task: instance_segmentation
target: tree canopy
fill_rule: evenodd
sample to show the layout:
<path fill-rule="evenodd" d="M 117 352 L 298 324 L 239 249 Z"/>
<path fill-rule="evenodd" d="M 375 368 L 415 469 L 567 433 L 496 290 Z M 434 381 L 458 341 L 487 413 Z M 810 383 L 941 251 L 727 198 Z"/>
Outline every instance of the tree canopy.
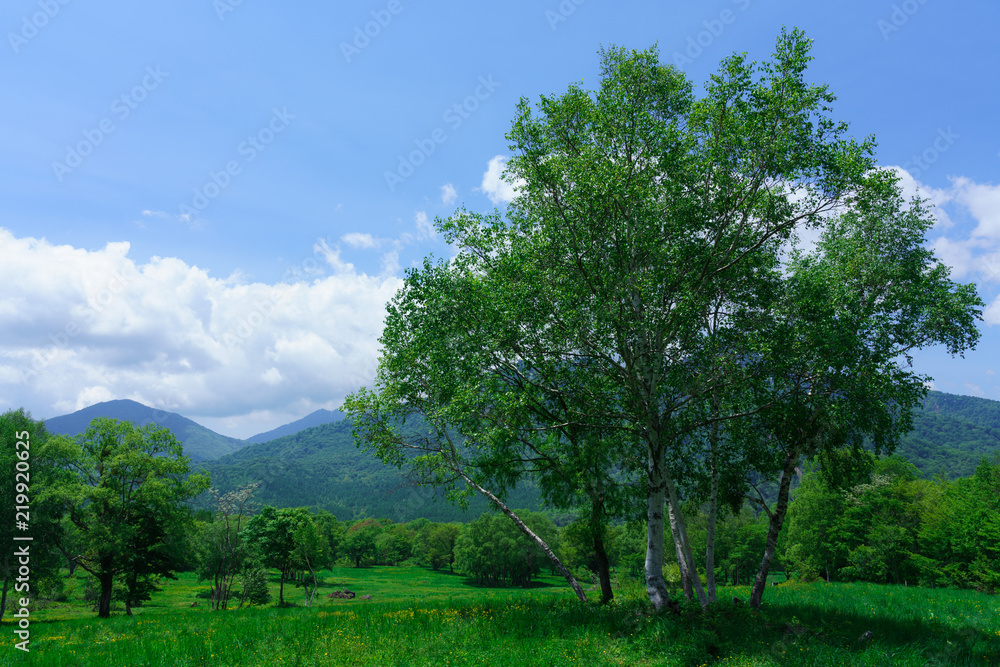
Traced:
<path fill-rule="evenodd" d="M 642 480 L 647 534 L 645 572 L 648 595 L 657 609 L 668 601 L 663 572 L 664 533 L 670 530 L 681 574 L 704 606 L 709 598 L 700 583 L 682 509 L 685 495 L 734 495 L 748 475 L 781 476 L 787 504 L 787 483 L 800 457 L 860 443 L 867 435 L 882 449 L 891 449 L 909 424 L 909 410 L 922 399 L 924 379 L 897 363 L 910 349 L 941 342 L 954 354 L 975 345 L 979 301 L 972 286 L 957 286 L 922 243 L 930 218 L 919 202 L 903 203 L 895 177 L 875 164 L 873 138 L 855 141 L 832 115 L 833 93 L 806 80 L 810 42 L 800 30 L 781 33 L 771 61 L 756 65 L 739 54 L 725 59 L 697 99 L 684 73 L 660 63 L 655 48 L 639 52 L 613 47 L 602 52 L 602 81 L 597 92 L 571 86 L 565 94 L 520 101 L 510 134 L 508 177 L 520 190 L 504 214 L 460 211 L 437 226 L 460 252 L 453 260 L 412 269 L 388 310 L 375 391 L 362 390 L 347 400 L 357 436 L 389 462 L 412 465 L 424 482 L 503 492 L 524 477 L 536 479 L 550 500 L 596 498 L 620 480 Z M 827 230 L 817 254 L 788 253 L 798 230 L 821 227 Z M 417 414 L 425 421 L 420 431 L 405 434 L 400 426 Z M 771 526 L 780 531 L 782 509 Z"/>
<path fill-rule="evenodd" d="M 130 422 L 98 417 L 74 442 L 61 437 L 50 440 L 43 452 L 54 462 L 53 482 L 43 491 L 42 500 L 59 504 L 79 534 L 79 552 L 65 555 L 96 578 L 101 590 L 98 607 L 99 617 L 109 617 L 115 576 L 125 577 L 127 609 L 150 598 L 153 576 L 170 576 L 182 563 L 179 559 L 183 552 L 175 543 L 191 523 L 191 513 L 185 502 L 208 488 L 208 479 L 200 475 L 189 475 L 189 462 L 183 455 L 181 446 L 169 431 L 152 424 L 139 428 Z"/>

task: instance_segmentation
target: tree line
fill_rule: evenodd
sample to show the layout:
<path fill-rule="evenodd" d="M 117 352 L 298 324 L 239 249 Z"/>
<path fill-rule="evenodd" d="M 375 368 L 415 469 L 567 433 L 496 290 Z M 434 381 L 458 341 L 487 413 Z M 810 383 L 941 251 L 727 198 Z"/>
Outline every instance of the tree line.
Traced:
<path fill-rule="evenodd" d="M 16 434 L 31 433 L 33 481 L 31 598 L 58 599 L 64 595 L 64 570 L 84 569 L 89 574 L 86 595 L 101 616 L 109 616 L 113 602 L 122 602 L 129 614 L 178 571 L 193 571 L 209 586 L 203 595 L 215 610 L 271 603 L 268 582 L 276 572 L 279 584 L 278 605 L 285 605 L 285 583 L 303 588 L 309 606 L 322 582 L 321 571 L 335 566 L 416 565 L 455 572 L 483 586 L 529 586 L 543 571 L 558 573 L 543 550 L 502 513 L 484 513 L 470 523 L 437 523 L 422 518 L 403 523 L 371 518 L 343 521 L 323 509 L 256 507 L 254 483 L 223 495 L 208 487 L 214 511 L 192 510 L 190 494 L 207 485 L 203 476 L 187 473 L 187 459 L 167 445 L 172 438 L 168 430 L 98 419 L 76 440 L 46 434 L 44 425 L 18 409 L 0 415 L 3 469 L 14 469 Z M 839 459 L 806 471 L 788 506 L 788 527 L 775 551 L 776 563 L 787 575 L 805 581 L 817 579 L 974 588 L 990 592 L 1000 589 L 1000 461 L 983 461 L 973 476 L 956 480 L 919 478 L 915 467 L 900 457 L 877 458 L 869 454 L 856 461 L 841 452 Z M 596 584 L 644 576 L 647 555 L 645 523 L 635 519 L 604 526 L 603 539 L 595 543 L 592 516 L 581 512 L 560 528 L 547 513 L 517 510 L 516 515 L 551 549 L 577 579 Z M 716 518 L 713 572 L 700 565 L 696 571 L 701 586 L 713 580 L 736 585 L 754 581 L 770 533 L 770 515 L 746 500 L 739 506 L 722 509 Z M 705 553 L 709 540 L 710 504 L 690 498 L 685 505 L 692 551 Z M 0 562 L 4 582 L 0 618 L 18 562 L 6 554 Z M 682 589 L 683 579 L 678 562 L 663 558 L 665 585 Z"/>

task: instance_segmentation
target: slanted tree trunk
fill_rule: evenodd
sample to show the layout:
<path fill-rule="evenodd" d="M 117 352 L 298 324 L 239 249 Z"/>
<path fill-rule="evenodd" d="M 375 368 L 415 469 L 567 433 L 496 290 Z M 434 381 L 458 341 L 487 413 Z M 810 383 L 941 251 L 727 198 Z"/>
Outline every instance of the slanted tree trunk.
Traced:
<path fill-rule="evenodd" d="M 675 553 L 678 565 L 682 588 L 685 599 L 689 601 L 693 600 L 694 595 L 693 586 L 689 571 L 686 565 L 680 545 L 681 541 L 675 524 L 671 523 L 671 533 L 675 549 Z"/>
<path fill-rule="evenodd" d="M 544 541 L 538 536 L 511 510 L 496 496 L 476 483 L 459 469 L 458 473 L 464 481 L 485 496 L 510 518 L 521 531 L 539 546 L 551 562 L 563 575 L 574 591 L 581 602 L 586 603 L 586 595 L 582 588 L 573 576 Z"/>
<path fill-rule="evenodd" d="M 318 587 L 318 583 L 315 572 L 311 563 L 310 559 L 306 558 L 306 564 L 312 577 L 313 584 L 308 596 L 306 603 L 307 607 L 311 605 L 317 589 Z"/>
<path fill-rule="evenodd" d="M 791 445 L 786 452 L 784 464 L 780 479 L 778 500 L 774 512 L 768 510 L 769 518 L 769 526 L 764 555 L 756 576 L 751 592 L 750 605 L 755 609 L 759 610 L 770 566 L 773 559 L 780 530 L 787 511 L 790 485 L 793 476 L 799 459 L 799 450 Z"/>
<path fill-rule="evenodd" d="M 675 487 L 672 480 L 669 476 L 665 476 L 667 495 L 667 506 L 672 528 L 672 532 L 679 540 L 675 546 L 680 552 L 700 606 L 704 609 L 708 607 L 708 599 L 697 572 L 690 544 L 687 538 L 686 526 L 680 508 L 680 504 Z"/>

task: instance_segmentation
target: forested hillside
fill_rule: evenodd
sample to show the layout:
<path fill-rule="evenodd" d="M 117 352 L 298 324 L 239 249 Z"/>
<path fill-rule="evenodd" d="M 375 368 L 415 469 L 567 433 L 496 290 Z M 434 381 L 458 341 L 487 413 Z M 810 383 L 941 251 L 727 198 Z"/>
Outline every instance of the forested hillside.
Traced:
<path fill-rule="evenodd" d="M 486 502 L 476 497 L 466 513 L 428 489 L 415 486 L 393 467 L 385 465 L 372 454 L 356 447 L 350 423 L 344 420 L 318 426 L 265 443 L 253 444 L 215 461 L 205 462 L 199 466 L 211 474 L 212 486 L 224 493 L 257 480 L 262 484 L 254 498 L 262 504 L 284 507 L 308 506 L 329 511 L 343 521 L 366 517 L 386 517 L 398 522 L 423 517 L 435 521 L 466 521 L 474 519 L 486 508 Z M 538 508 L 538 494 L 532 489 L 524 489 L 512 494 L 511 501 L 517 507 Z"/>
<path fill-rule="evenodd" d="M 261 503 L 281 507 L 309 506 L 327 510 L 344 520 L 366 517 L 384 517 L 403 522 L 422 517 L 437 521 L 466 521 L 475 518 L 487 505 L 477 497 L 466 513 L 428 489 L 416 487 L 397 470 L 384 464 L 373 455 L 356 447 L 349 422 L 341 420 L 306 429 L 268 442 L 253 444 L 215 460 L 201 462 L 200 467 L 211 473 L 213 487 L 225 492 L 254 481 L 263 482 L 256 496 Z M 933 391 L 928 394 L 924 408 L 914 414 L 914 430 L 903 439 L 897 453 L 913 463 L 926 479 L 940 474 L 949 479 L 971 476 L 983 458 L 990 458 L 1000 451 L 1000 402 Z M 534 488 L 515 492 L 511 500 L 515 506 L 539 508 L 538 495 Z"/>
<path fill-rule="evenodd" d="M 923 409 L 914 413 L 914 429 L 903 438 L 897 452 L 916 466 L 923 477 L 929 478 L 935 475 L 941 475 L 949 479 L 971 476 L 983 458 L 991 458 L 1000 452 L 1000 402 L 979 398 L 930 391 L 924 403 Z"/>

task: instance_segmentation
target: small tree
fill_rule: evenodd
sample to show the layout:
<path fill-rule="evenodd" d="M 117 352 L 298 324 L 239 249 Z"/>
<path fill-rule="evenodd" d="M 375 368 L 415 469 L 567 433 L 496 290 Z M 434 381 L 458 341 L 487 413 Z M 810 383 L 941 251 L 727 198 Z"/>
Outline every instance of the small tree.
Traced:
<path fill-rule="evenodd" d="M 214 489 L 208 489 L 216 506 L 216 520 L 204 528 L 199 547 L 198 571 L 199 581 L 210 579 L 213 583 L 212 605 L 214 609 L 226 609 L 235 578 L 247 567 L 254 568 L 250 560 L 249 548 L 241 535 L 252 508 L 251 497 L 261 483 L 253 483 L 222 495 Z"/>
<path fill-rule="evenodd" d="M 345 533 L 342 549 L 345 556 L 355 562 L 355 567 L 361 567 L 363 562 L 374 562 L 378 552 L 377 547 L 377 541 L 383 530 L 381 523 L 374 519 L 365 519 L 350 526 Z"/>
<path fill-rule="evenodd" d="M 306 606 L 310 606 L 312 602 L 319 584 L 315 568 L 326 559 L 327 541 L 309 514 L 305 514 L 295 530 L 293 538 L 295 546 L 292 555 L 295 562 L 309 571 L 311 578 L 311 586 L 303 580 L 307 595 Z"/>
<path fill-rule="evenodd" d="M 243 536 L 246 542 L 258 550 L 263 564 L 279 571 L 279 605 L 284 606 L 283 585 L 288 576 L 299 568 L 301 562 L 296 556 L 297 543 L 295 537 L 305 535 L 299 532 L 304 523 L 312 523 L 308 508 L 286 508 L 278 509 L 265 505 L 258 514 L 247 522 Z"/>

